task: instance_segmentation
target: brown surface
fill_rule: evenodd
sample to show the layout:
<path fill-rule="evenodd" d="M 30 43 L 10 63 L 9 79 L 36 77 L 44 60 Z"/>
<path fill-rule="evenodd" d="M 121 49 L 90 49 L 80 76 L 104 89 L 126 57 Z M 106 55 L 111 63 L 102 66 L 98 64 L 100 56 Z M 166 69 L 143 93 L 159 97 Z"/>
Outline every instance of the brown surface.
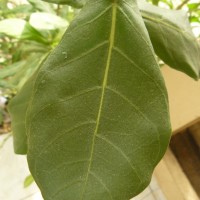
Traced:
<path fill-rule="evenodd" d="M 200 152 L 200 122 L 198 123 L 197 123 L 191 127 L 190 126 L 189 130 L 197 145 L 199 149 Z"/>
<path fill-rule="evenodd" d="M 166 198 L 166 200 L 200 200 L 190 183 L 185 175 L 182 170 L 180 166 L 170 149 L 168 149 L 164 157 L 158 165 L 154 173 L 160 187 Z"/>
<path fill-rule="evenodd" d="M 186 130 L 181 132 L 173 136 L 171 140 L 170 146 L 173 152 L 181 166 L 188 179 L 198 195 L 199 195 L 200 198 L 200 153 L 199 148 L 191 133 L 192 132 L 188 129 Z"/>

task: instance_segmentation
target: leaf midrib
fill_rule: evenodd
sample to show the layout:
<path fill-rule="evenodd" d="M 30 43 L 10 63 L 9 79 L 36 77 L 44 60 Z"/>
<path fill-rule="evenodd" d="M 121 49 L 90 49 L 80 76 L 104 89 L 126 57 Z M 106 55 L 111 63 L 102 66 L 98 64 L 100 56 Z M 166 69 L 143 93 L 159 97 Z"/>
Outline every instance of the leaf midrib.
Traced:
<path fill-rule="evenodd" d="M 148 15 L 148 14 L 141 13 L 144 20 L 145 19 L 151 21 L 155 23 L 159 23 L 164 26 L 170 28 L 175 31 L 179 32 L 190 38 L 193 38 L 190 33 L 187 32 L 187 31 L 180 28 L 174 26 L 170 24 L 165 21 L 161 20 L 159 20 L 153 17 Z"/>
<path fill-rule="evenodd" d="M 83 200 L 84 193 L 86 188 L 90 172 L 93 156 L 95 143 L 95 139 L 96 139 L 100 122 L 100 121 L 102 110 L 104 100 L 105 92 L 107 84 L 108 77 L 111 60 L 112 54 L 112 50 L 114 46 L 115 34 L 116 24 L 117 6 L 117 0 L 114 0 L 112 3 L 112 13 L 111 28 L 109 42 L 108 55 L 106 63 L 105 71 L 102 86 L 102 91 L 101 95 L 99 108 L 97 117 L 96 124 L 92 140 L 92 144 L 91 151 L 88 168 L 86 175 L 85 183 L 83 187 L 83 190 L 81 196 L 81 200 Z"/>

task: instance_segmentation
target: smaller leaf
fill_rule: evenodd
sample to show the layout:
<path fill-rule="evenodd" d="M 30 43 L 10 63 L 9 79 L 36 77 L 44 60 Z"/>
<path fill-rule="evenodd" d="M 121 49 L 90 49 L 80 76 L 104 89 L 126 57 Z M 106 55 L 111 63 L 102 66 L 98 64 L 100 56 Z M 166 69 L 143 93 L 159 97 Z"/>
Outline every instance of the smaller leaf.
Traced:
<path fill-rule="evenodd" d="M 27 153 L 27 139 L 25 123 L 26 113 L 29 102 L 29 99 L 32 93 L 32 90 L 35 83 L 35 79 L 37 76 L 38 71 L 35 71 L 34 76 L 33 74 L 30 78 L 28 77 L 25 78 L 29 78 L 23 86 L 19 91 L 18 94 L 20 95 L 15 96 L 10 102 L 8 106 L 8 111 L 11 112 L 15 112 L 19 114 L 17 115 L 11 115 L 12 126 L 14 145 L 14 150 L 16 154 L 21 154 L 23 155 Z M 41 59 L 40 57 L 40 62 L 37 64 L 39 65 L 45 60 L 47 55 L 44 55 Z"/>
<path fill-rule="evenodd" d="M 17 112 L 18 114 L 18 116 L 14 115 L 11 116 L 12 126 L 13 137 L 14 143 L 14 150 L 16 154 L 21 154 L 23 155 L 27 153 L 27 136 L 25 130 L 25 118 L 27 107 L 28 107 L 29 99 L 32 90 L 33 84 L 33 78 L 32 78 L 28 80 L 28 81 L 22 88 L 18 93 L 22 95 L 18 95 L 12 99 L 15 99 L 14 103 L 12 103 L 13 101 L 10 102 L 8 108 L 9 112 Z"/>
<path fill-rule="evenodd" d="M 26 188 L 30 186 L 34 181 L 33 177 L 31 176 L 33 175 L 30 175 L 26 177 L 24 181 L 24 188 Z"/>
<path fill-rule="evenodd" d="M 197 41 L 193 33 L 188 20 L 187 14 L 183 11 L 179 10 L 179 11 L 165 9 L 154 6 L 144 2 L 138 2 L 146 27 L 149 33 L 150 38 L 154 48 L 155 52 L 166 64 L 175 69 L 183 72 L 189 76 L 197 80 L 199 79 L 200 65 L 200 46 Z"/>

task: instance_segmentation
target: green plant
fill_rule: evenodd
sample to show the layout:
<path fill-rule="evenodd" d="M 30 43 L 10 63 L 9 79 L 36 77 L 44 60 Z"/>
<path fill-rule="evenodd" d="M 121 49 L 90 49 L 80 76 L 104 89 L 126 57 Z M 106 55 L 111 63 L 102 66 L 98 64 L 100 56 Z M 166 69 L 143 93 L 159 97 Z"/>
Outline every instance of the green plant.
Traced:
<path fill-rule="evenodd" d="M 39 187 L 45 200 L 100 200 L 104 199 L 127 200 L 139 193 L 149 184 L 153 170 L 164 154 L 169 142 L 171 130 L 168 109 L 168 104 L 166 88 L 156 60 L 154 51 L 165 63 L 197 80 L 199 76 L 200 47 L 193 35 L 185 14 L 181 11 L 173 11 L 159 8 L 140 1 L 138 6 L 136 0 L 88 0 L 80 12 L 71 23 L 59 44 L 42 62 L 33 75 L 20 90 L 14 99 L 10 102 L 9 109 L 11 114 L 15 153 L 27 154 L 30 171 Z M 49 2 L 66 3 L 80 7 L 82 1 L 65 0 L 65 1 L 50 0 Z"/>
<path fill-rule="evenodd" d="M 13 9 L 8 9 L 8 1 L 2 10 L 1 13 L 2 18 L 0 22 L 0 44 L 2 48 L 0 54 L 2 58 L 1 62 L 0 87 L 8 89 L 9 88 L 13 90 L 19 90 L 30 76 L 31 76 L 38 67 L 42 61 L 50 51 L 50 50 L 56 46 L 68 24 L 68 19 L 64 19 L 61 13 L 59 17 L 56 12 L 62 13 L 62 10 L 58 10 L 51 5 L 47 3 L 43 2 L 38 3 L 38 0 L 29 0 L 28 3 L 30 4 L 13 5 Z M 4 4 L 0 4 L 2 8 Z M 68 9 L 65 7 L 66 11 Z"/>

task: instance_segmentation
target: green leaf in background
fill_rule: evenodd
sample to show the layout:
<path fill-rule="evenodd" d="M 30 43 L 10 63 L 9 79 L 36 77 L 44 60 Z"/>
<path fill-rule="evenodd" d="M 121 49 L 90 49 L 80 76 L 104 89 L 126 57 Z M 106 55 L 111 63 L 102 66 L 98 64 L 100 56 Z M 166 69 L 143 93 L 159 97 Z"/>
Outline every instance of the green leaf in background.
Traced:
<path fill-rule="evenodd" d="M 142 2 L 138 2 L 145 24 L 149 33 L 152 44 L 157 55 L 167 64 L 171 67 L 175 69 L 183 72 L 195 79 L 199 79 L 200 65 L 200 46 L 197 41 L 197 40 L 193 34 L 186 13 L 183 11 L 178 11 L 165 9 L 154 6 L 147 3 Z"/>
<path fill-rule="evenodd" d="M 27 22 L 26 21 L 22 19 L 13 18 L 11 19 L 5 19 L 0 21 L 0 33 L 4 33 L 5 34 L 13 37 L 18 38 L 22 35 L 24 28 Z"/>
<path fill-rule="evenodd" d="M 56 14 L 55 10 L 53 9 L 53 5 L 50 4 L 41 0 L 28 0 L 28 1 L 35 9 L 37 11 L 49 13 Z"/>
<path fill-rule="evenodd" d="M 200 3 L 190 3 L 186 6 L 188 7 L 190 11 L 199 9 L 200 7 Z"/>
<path fill-rule="evenodd" d="M 200 16 L 190 16 L 190 22 L 193 22 L 191 23 L 195 22 L 200 23 Z"/>
<path fill-rule="evenodd" d="M 76 8 L 80 8 L 83 7 L 84 3 L 85 5 L 86 0 L 42 0 L 50 3 L 61 4 L 66 4 Z"/>
<path fill-rule="evenodd" d="M 43 64 L 39 70 L 38 75 L 27 83 L 17 96 L 11 101 L 9 108 L 13 123 L 17 123 L 17 119 L 25 118 L 26 123 L 21 131 L 26 131 L 28 139 L 28 161 L 30 170 L 43 195 L 45 200 L 77 199 L 86 200 L 92 199 L 99 200 L 127 200 L 138 194 L 149 184 L 154 168 L 162 157 L 168 145 L 171 130 L 169 121 L 168 104 L 166 90 L 145 26 L 135 1 L 106 1 L 91 0 L 84 7 L 81 12 L 71 24 L 60 43 Z M 17 106 L 28 102 L 28 109 L 16 110 Z"/>
<path fill-rule="evenodd" d="M 67 21 L 60 17 L 55 15 L 55 14 L 41 12 L 38 12 L 31 14 L 29 22 L 35 29 L 40 30 L 47 30 L 62 29 L 66 29 L 69 23 Z"/>
<path fill-rule="evenodd" d="M 30 186 L 34 181 L 33 177 L 31 176 L 33 175 L 30 175 L 26 177 L 24 181 L 24 188 L 26 188 Z"/>
<path fill-rule="evenodd" d="M 5 19 L 0 21 L 0 33 L 2 33 L 15 38 L 20 39 L 27 39 L 31 40 L 45 44 L 47 44 L 49 43 L 48 38 L 45 38 L 45 37 L 42 33 L 37 30 L 29 23 L 22 19 L 13 18 L 11 19 Z"/>
<path fill-rule="evenodd" d="M 2 69 L 1 69 L 0 73 L 1 71 L 0 75 L 0 79 L 3 79 L 13 75 L 16 73 L 25 65 L 26 61 L 22 60 L 23 61 L 16 62 L 6 67 L 5 67 Z"/>
<path fill-rule="evenodd" d="M 44 60 L 47 55 L 47 52 L 46 54 L 42 53 L 36 53 L 29 56 L 29 57 L 26 61 L 22 69 L 17 72 L 13 77 L 9 79 L 8 83 L 14 87 L 19 90 L 24 84 L 33 74 L 38 68 L 43 60 Z"/>
<path fill-rule="evenodd" d="M 12 16 L 15 17 L 17 15 L 21 14 L 25 14 L 29 15 L 27 14 L 31 13 L 32 9 L 32 6 L 28 4 L 21 4 L 23 5 L 19 5 L 11 9 L 8 9 L 7 7 L 1 10 L 0 11 L 0 16 L 2 13 L 7 16 L 8 14 L 10 18 Z"/>
<path fill-rule="evenodd" d="M 8 82 L 4 80 L 0 80 L 0 87 L 5 88 L 9 88 L 9 89 L 13 87 L 7 83 Z"/>
<path fill-rule="evenodd" d="M 42 34 L 43 32 L 36 29 L 29 23 L 27 22 L 25 25 L 24 29 L 21 35 L 20 34 L 20 39 L 29 40 L 35 41 L 41 43 L 45 44 L 49 44 L 51 42 L 47 39 L 49 38 L 44 37 L 46 36 Z"/>

